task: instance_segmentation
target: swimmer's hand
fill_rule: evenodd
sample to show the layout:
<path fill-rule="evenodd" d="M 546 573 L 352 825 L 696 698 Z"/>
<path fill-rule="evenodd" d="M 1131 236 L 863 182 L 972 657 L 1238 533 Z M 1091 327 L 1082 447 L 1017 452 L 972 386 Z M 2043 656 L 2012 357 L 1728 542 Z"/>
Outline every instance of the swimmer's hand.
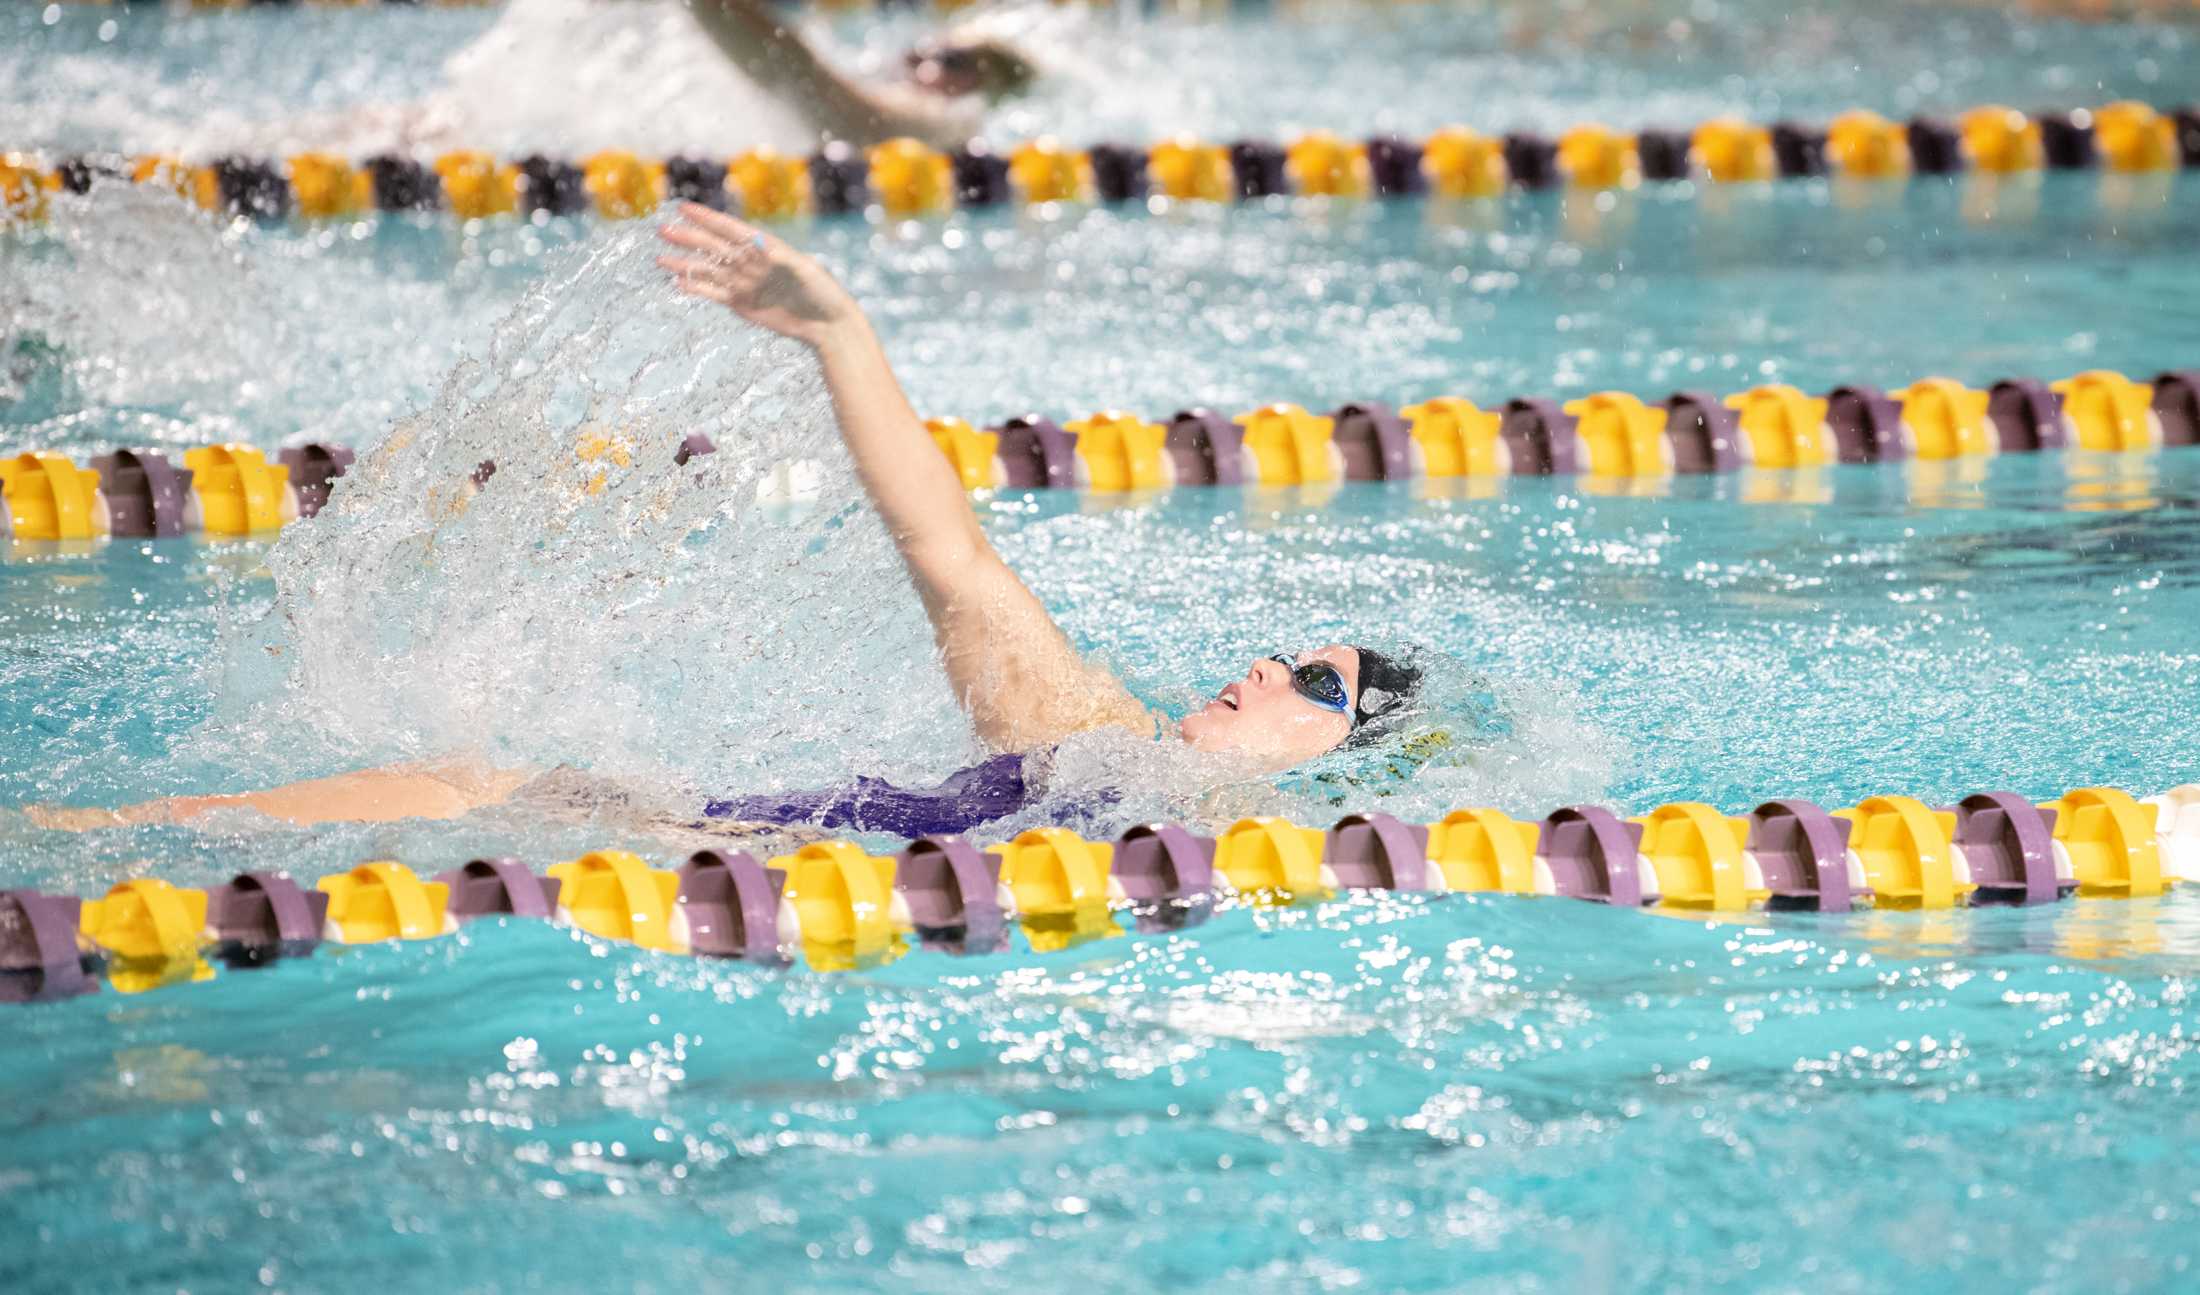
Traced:
<path fill-rule="evenodd" d="M 693 254 L 659 256 L 656 263 L 674 275 L 679 291 L 724 305 L 746 320 L 816 348 L 843 325 L 862 323 L 862 314 L 851 296 L 813 259 L 740 220 L 695 203 L 681 203 L 681 220 L 660 227 L 662 239 Z"/>

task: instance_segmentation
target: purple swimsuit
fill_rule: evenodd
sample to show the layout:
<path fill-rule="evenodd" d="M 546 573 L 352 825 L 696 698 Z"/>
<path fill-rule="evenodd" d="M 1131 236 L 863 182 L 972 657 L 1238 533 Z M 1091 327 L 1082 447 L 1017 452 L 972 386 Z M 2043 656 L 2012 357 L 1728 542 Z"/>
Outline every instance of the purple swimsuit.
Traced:
<path fill-rule="evenodd" d="M 1031 798 L 1021 754 L 998 755 L 958 772 L 931 789 L 904 789 L 867 775 L 840 789 L 708 800 L 703 811 L 706 817 L 785 824 L 812 823 L 828 829 L 885 833 L 910 838 L 947 833 L 960 833 L 1023 808 Z"/>

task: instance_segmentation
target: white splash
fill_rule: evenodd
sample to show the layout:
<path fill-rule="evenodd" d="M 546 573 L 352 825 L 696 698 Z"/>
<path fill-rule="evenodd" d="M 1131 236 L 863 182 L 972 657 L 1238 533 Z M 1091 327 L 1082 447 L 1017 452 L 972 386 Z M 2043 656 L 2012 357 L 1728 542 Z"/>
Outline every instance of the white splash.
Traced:
<path fill-rule="evenodd" d="M 630 229 L 599 241 L 572 270 L 551 274 L 497 326 L 486 355 L 458 365 L 427 408 L 406 418 L 359 462 L 320 519 L 289 530 L 267 559 L 279 591 L 268 617 L 232 646 L 221 715 L 197 740 L 234 761 L 239 743 L 270 745 L 278 765 L 326 767 L 465 754 L 506 767 L 580 766 L 631 784 L 762 791 L 837 782 L 856 769 L 927 782 L 976 757 L 973 738 L 938 669 L 928 627 L 881 525 L 862 501 L 809 357 L 710 308 L 676 299 L 650 264 L 645 233 Z M 780 464 L 807 460 L 816 498 L 796 511 L 758 500 Z M 719 450 L 675 468 L 675 451 L 690 432 L 707 433 Z M 467 482 L 483 459 L 497 469 L 477 495 Z"/>

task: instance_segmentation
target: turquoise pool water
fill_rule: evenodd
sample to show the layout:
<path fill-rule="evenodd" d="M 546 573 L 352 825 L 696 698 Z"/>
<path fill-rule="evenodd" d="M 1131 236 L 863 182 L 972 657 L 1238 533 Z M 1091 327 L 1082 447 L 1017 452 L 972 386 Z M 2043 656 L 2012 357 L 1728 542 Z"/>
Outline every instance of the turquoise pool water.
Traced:
<path fill-rule="evenodd" d="M 1978 177 L 1851 191 L 1805 181 L 1696 195 L 1685 184 L 1619 195 L 1611 212 L 1560 194 L 1526 195 L 1461 211 L 1419 201 L 1134 214 L 1082 209 L 1049 221 L 992 212 L 892 227 L 826 220 L 800 231 L 869 304 L 920 410 L 984 421 L 1040 409 L 1062 419 L 1116 406 L 1160 417 L 1192 403 L 1238 410 L 1281 399 L 1326 409 L 1352 399 L 1412 400 L 1457 393 L 1490 405 L 1516 394 L 1576 395 L 1615 387 L 1653 398 L 1681 386 L 1724 392 L 1783 381 L 1817 392 L 1853 379 L 1894 387 L 1933 372 L 1981 385 L 2009 375 L 2054 378 L 2101 366 L 2142 376 L 2189 363 L 2200 342 L 2189 306 L 2200 276 L 2183 235 L 2200 216 L 2200 179 L 2054 175 L 1997 187 Z M 0 416 L 0 445 L 96 449 L 123 439 L 193 444 L 224 436 L 270 445 L 298 433 L 364 444 L 434 396 L 459 358 L 482 354 L 522 292 L 577 248 L 629 248 L 649 241 L 643 229 L 568 218 L 541 228 L 489 221 L 465 233 L 446 220 L 218 231 L 150 195 L 109 193 L 10 249 L 19 281 L 9 378 L 18 397 Z"/>
<path fill-rule="evenodd" d="M 1706 923 L 1549 900 L 1368 895 L 1044 954 L 936 955 L 839 977 L 661 957 L 532 924 L 493 921 L 426 945 L 353 947 L 216 982 L 0 1012 L 0 1287 L 19 1289 L 697 1288 L 1100 1289 L 2182 1289 L 2194 1256 L 2196 1132 L 2185 1105 L 2200 917 L 2181 893 L 2162 901 Z M 331 513 L 269 545 L 186 542 L 8 554 L 0 591 L 0 803 L 105 804 L 447 753 L 587 766 L 630 787 L 639 805 L 564 817 L 513 806 L 446 823 L 298 830 L 249 819 L 64 835 L 0 807 L 0 883 L 94 895 L 126 875 L 205 885 L 257 866 L 316 876 L 383 854 L 432 870 L 501 850 L 541 863 L 623 843 L 664 864 L 696 843 L 663 813 L 713 791 L 945 773 L 974 755 L 882 534 L 858 511 L 813 379 L 795 357 L 664 297 L 642 231 L 591 223 L 218 228 L 147 196 L 106 192 L 0 244 L 0 451 L 316 435 L 380 445 Z M 1738 812 L 1769 796 L 2053 794 L 2098 781 L 2149 791 L 2200 778 L 2200 450 L 1684 479 L 1634 493 L 1591 481 L 1508 481 L 1496 490 L 1184 491 L 1135 505 L 1011 493 L 983 502 L 988 532 L 1077 638 L 1159 707 L 1181 708 L 1265 650 L 1344 636 L 1418 641 L 1457 659 L 1455 755 L 1365 791 L 1409 819 L 1485 802 L 1525 815 L 1588 799 L 1636 812 L 1683 797 Z M 1461 213 L 1423 203 L 801 227 L 871 306 L 920 406 L 970 416 L 1404 398 L 1963 378 L 2194 364 L 2194 184 L 2057 176 L 2029 184 L 1637 192 L 1606 209 L 1548 194 Z M 1514 36 L 1528 11 L 1185 24 L 1049 18 L 1040 39 L 1136 69 L 1009 112 L 1004 132 L 1424 126 L 1957 106 L 1977 99 L 2174 101 L 2198 90 L 2184 26 L 1691 4 Z M 40 144 L 254 142 L 258 123 L 449 97 L 488 146 L 680 143 L 645 100 L 522 83 L 502 105 L 428 59 L 493 27 L 489 12 L 245 13 L 192 21 L 24 8 L 0 96 Z M 1101 740 L 1072 749 L 1037 820 L 1111 832 L 1144 817 L 1335 816 L 1334 783 L 1247 783 Z M 621 86 L 615 43 L 539 4 L 506 37 L 611 49 L 572 75 Z M 583 422 L 628 438 L 640 465 L 588 496 L 569 450 Z M 751 502 L 764 466 L 815 463 L 819 498 L 795 510 Z M 464 518 L 438 518 L 435 493 L 489 453 L 503 470 Z M 656 468 L 697 427 L 722 444 L 694 482 Z M 857 55 L 883 57 L 915 24 L 835 29 Z M 1198 56 L 1212 78 L 1157 74 Z"/>
<path fill-rule="evenodd" d="M 386 1289 L 393 1281 L 456 1288 L 658 1289 L 772 1279 L 802 1289 L 1020 1290 L 1073 1271 L 1089 1289 L 1590 1287 L 1871 1290 L 1897 1286 L 2178 1289 L 2190 1264 L 2194 1125 L 2189 1107 L 2192 904 L 2172 902 L 1714 927 L 1555 901 L 1369 899 L 1045 958 L 912 958 L 871 976 L 808 977 L 599 949 L 542 926 L 493 926 L 429 945 L 367 947 L 216 985 L 11 1014 L 8 1197 L 11 1288 Z"/>

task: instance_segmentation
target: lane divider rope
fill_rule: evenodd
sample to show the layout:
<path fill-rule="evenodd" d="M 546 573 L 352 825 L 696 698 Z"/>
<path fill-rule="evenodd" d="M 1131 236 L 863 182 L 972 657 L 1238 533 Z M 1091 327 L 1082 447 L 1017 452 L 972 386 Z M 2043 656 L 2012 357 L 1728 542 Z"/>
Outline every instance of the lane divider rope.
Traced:
<path fill-rule="evenodd" d="M 271 534 L 290 521 L 315 515 L 326 503 L 332 485 L 356 459 L 350 447 L 322 442 L 309 442 L 280 449 L 273 463 L 258 448 L 234 443 L 189 448 L 180 467 L 156 448 L 119 449 L 95 457 L 83 467 L 56 451 L 31 450 L 0 461 L 0 537 L 21 541 L 77 541 L 110 538 L 163 538 L 195 533 L 224 538 Z"/>
<path fill-rule="evenodd" d="M 1464 808 L 1422 825 L 1377 812 L 1348 814 L 1325 830 L 1274 817 L 1242 818 L 1215 837 L 1173 824 L 1136 825 L 1112 843 L 1038 827 L 982 849 L 957 835 L 926 836 L 881 856 L 847 840 L 818 841 L 761 862 L 744 851 L 703 850 L 664 870 L 627 851 L 601 849 L 537 872 L 513 858 L 479 858 L 428 879 L 395 860 L 373 860 L 305 886 L 281 872 L 253 871 L 204 890 L 138 877 L 93 898 L 0 889 L 0 1001 L 47 1001 L 97 991 L 137 992 L 310 954 L 320 945 L 432 940 L 488 915 L 548 920 L 653 951 L 842 970 L 884 963 L 917 948 L 976 954 L 1010 949 L 1017 931 L 1032 951 L 1047 952 L 1120 936 L 1196 927 L 1220 907 L 1320 902 L 1352 890 L 1537 895 L 1713 915 L 1781 908 L 1836 913 L 1872 907 L 1935 910 L 1995 904 L 2046 905 L 2073 897 L 2149 899 L 2200 879 L 2200 783 L 2141 799 L 2113 787 L 2081 787 L 2040 805 L 2008 792 L 1981 792 L 1940 808 L 1903 795 L 1878 795 L 1830 812 L 1805 799 L 1773 799 L 1735 816 L 1696 801 L 1667 804 L 1632 819 L 1596 805 L 1563 806 L 1539 820 L 1518 820 L 1494 808 Z"/>
<path fill-rule="evenodd" d="M 2147 174 L 2200 166 L 2200 105 L 2163 111 L 2135 101 L 2028 115 L 2000 104 L 1975 107 L 1952 119 L 1922 115 L 1902 123 L 1859 109 L 1820 125 L 1786 120 L 1766 126 L 1727 116 L 1686 129 L 1628 132 L 1589 122 L 1552 136 L 1530 132 L 1493 135 L 1454 125 L 1418 139 L 1386 134 L 1361 141 L 1318 130 L 1281 143 L 1250 138 L 1223 145 L 1184 136 L 1149 146 L 1107 142 L 1080 149 L 1043 137 L 998 151 L 978 140 L 944 152 L 904 137 L 863 149 L 836 142 L 807 157 L 756 148 L 730 157 L 647 157 L 614 149 L 571 160 L 537 153 L 508 160 L 480 150 L 452 150 L 428 160 L 393 153 L 357 160 L 319 151 L 278 158 L 229 156 L 192 161 L 170 155 L 50 155 L 25 150 L 0 153 L 0 213 L 28 221 L 44 217 L 53 192 L 86 193 L 101 176 L 167 187 L 206 210 L 262 219 L 344 219 L 373 213 L 444 210 L 462 218 L 594 214 L 614 220 L 648 215 L 669 199 L 691 200 L 765 219 L 866 212 L 905 217 L 1009 205 L 1175 201 L 1243 202 L 1281 196 L 1490 198 L 1515 188 L 1625 189 L 1647 182 L 1698 181 L 1727 184 L 1826 176 L 1872 181 L 1973 172 L 2000 176 L 2063 169 Z"/>
<path fill-rule="evenodd" d="M 2146 383 L 2109 370 L 2092 370 L 2055 383 L 2009 378 L 1981 390 L 1938 376 L 1892 391 L 1850 383 L 1815 397 L 1788 385 L 1764 385 L 1723 399 L 1701 391 L 1678 391 L 1656 405 L 1624 392 L 1603 392 L 1566 402 L 1521 396 L 1487 410 L 1462 397 L 1437 397 L 1396 410 L 1377 402 L 1354 402 L 1319 415 L 1292 404 L 1272 404 L 1230 418 L 1205 408 L 1182 409 L 1162 424 L 1117 410 L 1060 423 L 1035 413 L 980 430 L 961 418 L 930 418 L 927 428 L 968 489 L 1070 489 L 1109 494 L 1216 485 L 1306 486 L 1345 482 L 1575 474 L 1637 481 L 1741 469 L 1961 459 L 2065 449 L 2126 453 L 2200 444 L 2200 369 L 2165 371 Z M 20 541 L 259 535 L 319 511 L 355 456 L 346 446 L 312 440 L 281 449 L 273 463 L 254 447 L 234 443 L 189 449 L 180 468 L 153 448 L 117 449 L 80 466 L 56 451 L 28 451 L 0 461 L 0 535 Z M 573 449 L 591 492 L 602 490 L 611 471 L 637 463 L 631 446 L 615 433 L 592 429 Z M 716 451 L 708 437 L 691 433 L 673 455 L 677 467 Z M 798 497 L 804 488 L 800 464 L 781 464 L 772 489 Z M 477 487 L 496 471 L 492 460 L 474 470 Z"/>

